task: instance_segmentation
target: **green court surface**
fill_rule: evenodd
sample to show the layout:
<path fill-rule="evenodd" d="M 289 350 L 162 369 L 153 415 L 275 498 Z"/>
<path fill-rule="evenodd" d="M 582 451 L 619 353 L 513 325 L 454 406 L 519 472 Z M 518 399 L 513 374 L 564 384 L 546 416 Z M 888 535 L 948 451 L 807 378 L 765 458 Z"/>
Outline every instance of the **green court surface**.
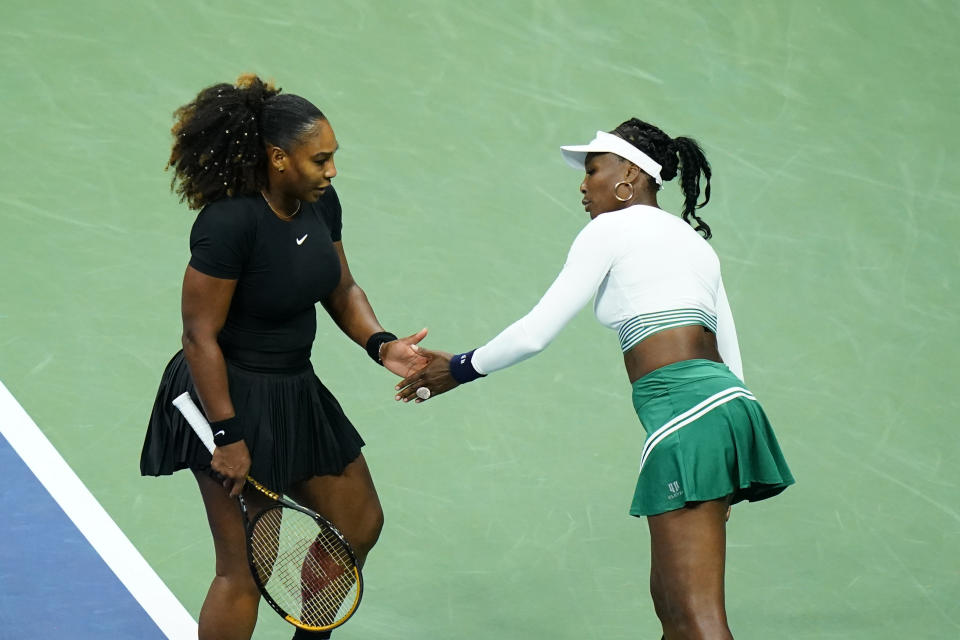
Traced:
<path fill-rule="evenodd" d="M 835 2 L 376 2 L 84 2 L 5 0 L 1 30 L 0 170 L 0 378 L 186 607 L 196 616 L 213 571 L 212 545 L 193 477 L 139 478 L 137 458 L 161 369 L 179 345 L 179 291 L 192 215 L 171 193 L 165 167 L 172 111 L 204 86 L 253 70 L 314 101 L 328 114 L 341 144 L 336 183 L 344 208 L 344 244 L 353 270 L 386 327 L 398 333 L 430 327 L 426 345 L 461 352 L 484 342 L 532 307 L 562 265 L 569 243 L 585 222 L 577 189 L 581 176 L 561 162 L 558 145 L 582 142 L 634 115 L 701 141 L 714 169 L 713 199 L 706 209 L 737 322 L 748 384 L 766 406 L 798 482 L 778 499 L 736 507 L 730 524 L 727 595 L 731 625 L 738 640 L 960 638 L 960 442 L 957 432 L 960 169 L 956 113 L 960 97 L 960 5 L 951 1 Z M 333 637 L 344 639 L 440 638 L 529 640 L 658 638 L 659 628 L 647 591 L 647 524 L 627 515 L 644 434 L 632 410 L 616 336 L 599 326 L 587 308 L 544 354 L 420 407 L 392 401 L 392 380 L 321 313 L 314 365 L 369 442 L 365 451 L 384 503 L 387 525 L 366 569 L 367 591 L 358 615 Z M 255 638 L 289 638 L 292 629 L 264 608 Z M 669 182 L 660 204 L 677 213 L 681 190 Z"/>

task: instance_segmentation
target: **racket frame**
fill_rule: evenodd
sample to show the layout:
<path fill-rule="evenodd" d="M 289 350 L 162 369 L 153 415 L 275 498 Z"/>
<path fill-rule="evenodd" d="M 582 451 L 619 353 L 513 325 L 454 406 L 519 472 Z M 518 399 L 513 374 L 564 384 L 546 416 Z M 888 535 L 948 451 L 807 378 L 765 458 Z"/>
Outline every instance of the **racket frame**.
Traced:
<path fill-rule="evenodd" d="M 356 556 L 351 546 L 344 536 L 334 525 L 318 514 L 272 491 L 247 475 L 247 482 L 257 490 L 277 503 L 255 514 L 251 519 L 242 496 L 238 496 L 244 516 L 245 525 L 247 529 L 246 542 L 248 564 L 253 578 L 265 600 L 285 620 L 296 627 L 315 632 L 331 630 L 345 623 L 354 613 L 359 606 L 363 592 L 363 584 L 362 575 L 359 569 Z M 298 511 L 314 519 L 322 529 L 328 531 L 341 541 L 351 560 L 350 569 L 357 587 L 356 598 L 347 612 L 329 625 L 317 626 L 306 624 L 290 614 L 279 605 L 270 594 L 265 584 L 261 582 L 254 558 L 254 551 L 252 542 L 253 532 L 258 520 L 272 509 L 286 509 Z"/>
<path fill-rule="evenodd" d="M 317 513 L 271 490 L 247 474 L 246 482 L 262 494 L 277 503 L 260 511 L 251 518 L 241 491 L 237 498 L 244 522 L 248 567 L 259 591 L 270 606 L 291 625 L 309 631 L 318 632 L 331 630 L 345 623 L 356 611 L 361 601 L 363 593 L 363 581 L 355 553 L 345 536 L 330 522 Z M 312 518 L 321 529 L 328 531 L 341 541 L 351 560 L 351 569 L 357 588 L 356 598 L 347 612 L 329 625 L 317 626 L 306 624 L 283 609 L 270 594 L 258 575 L 254 558 L 254 550 L 252 540 L 255 525 L 260 518 L 272 509 L 289 509 L 298 511 Z M 212 455 L 215 448 L 213 433 L 208 421 L 193 401 L 188 391 L 173 399 L 173 403 Z"/>

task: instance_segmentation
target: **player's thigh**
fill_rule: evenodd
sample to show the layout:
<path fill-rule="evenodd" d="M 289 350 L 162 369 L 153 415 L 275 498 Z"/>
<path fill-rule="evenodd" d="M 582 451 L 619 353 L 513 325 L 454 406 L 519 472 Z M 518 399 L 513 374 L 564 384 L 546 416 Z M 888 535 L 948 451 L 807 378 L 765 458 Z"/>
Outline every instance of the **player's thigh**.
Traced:
<path fill-rule="evenodd" d="M 726 535 L 726 515 L 729 501 L 725 498 L 695 504 L 684 508 L 648 517 L 651 540 L 651 584 L 655 599 L 659 598 L 658 606 L 676 606 L 678 610 L 723 608 Z"/>
<path fill-rule="evenodd" d="M 236 574 L 248 576 L 246 549 L 246 532 L 241 511 L 235 498 L 231 498 L 220 482 L 205 471 L 195 470 L 193 472 L 201 492 L 216 552 L 216 569 L 218 575 Z M 244 495 L 251 517 L 270 504 L 270 500 L 254 491 L 245 491 Z"/>
<path fill-rule="evenodd" d="M 351 533 L 362 538 L 378 535 L 383 518 L 382 509 L 368 466 L 361 453 L 357 458 L 346 466 L 341 474 L 316 476 L 299 483 L 289 489 L 289 493 L 296 501 L 314 510 L 329 520 L 336 526 L 350 539 Z"/>

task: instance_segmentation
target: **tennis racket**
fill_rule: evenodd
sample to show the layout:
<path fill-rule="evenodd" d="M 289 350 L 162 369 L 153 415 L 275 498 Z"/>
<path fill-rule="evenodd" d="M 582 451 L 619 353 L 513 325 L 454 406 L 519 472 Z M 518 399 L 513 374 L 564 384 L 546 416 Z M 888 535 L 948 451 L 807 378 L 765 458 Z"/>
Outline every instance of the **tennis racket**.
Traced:
<path fill-rule="evenodd" d="M 247 475 L 248 484 L 277 503 L 250 517 L 242 494 L 237 496 L 246 528 L 247 555 L 250 570 L 260 592 L 275 611 L 289 623 L 309 631 L 326 631 L 341 625 L 353 615 L 360 603 L 363 587 L 361 574 L 353 550 L 340 532 L 326 519 L 274 492 Z M 185 392 L 172 401 L 212 455 L 215 448 L 212 430 L 208 422 L 188 393 Z"/>

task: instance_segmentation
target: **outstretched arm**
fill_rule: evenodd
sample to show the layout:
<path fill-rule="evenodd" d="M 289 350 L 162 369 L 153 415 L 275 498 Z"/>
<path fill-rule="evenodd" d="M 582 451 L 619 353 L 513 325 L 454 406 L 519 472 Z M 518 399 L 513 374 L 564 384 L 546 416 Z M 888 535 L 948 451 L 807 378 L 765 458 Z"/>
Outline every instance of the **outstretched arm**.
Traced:
<path fill-rule="evenodd" d="M 472 356 L 472 366 L 481 376 L 506 368 L 529 358 L 546 348 L 557 336 L 563 328 L 593 297 L 609 271 L 618 252 L 617 239 L 611 235 L 612 227 L 599 217 L 587 225 L 573 242 L 562 270 L 538 303 L 528 314 L 508 327 L 487 344 L 475 350 Z"/>
<path fill-rule="evenodd" d="M 350 271 L 341 241 L 333 243 L 340 258 L 341 272 L 340 281 L 334 290 L 322 303 L 327 312 L 345 334 L 356 343 L 366 348 L 371 338 L 377 334 L 386 333 L 376 316 L 364 292 L 355 281 Z M 406 376 L 427 364 L 427 359 L 418 353 L 415 347 L 427 334 L 427 329 L 422 330 L 410 336 L 374 345 L 378 361 L 396 375 Z"/>
<path fill-rule="evenodd" d="M 420 350 L 431 359 L 425 370 L 407 376 L 398 386 L 397 400 L 407 401 L 416 396 L 416 390 L 423 387 L 429 390 L 431 397 L 497 370 L 505 368 L 529 358 L 543 350 L 572 318 L 594 295 L 609 271 L 617 254 L 617 241 L 609 232 L 613 229 L 597 218 L 584 228 L 573 243 L 562 271 L 535 307 L 525 316 L 508 327 L 487 344 L 473 351 L 455 356 L 441 352 Z"/>

